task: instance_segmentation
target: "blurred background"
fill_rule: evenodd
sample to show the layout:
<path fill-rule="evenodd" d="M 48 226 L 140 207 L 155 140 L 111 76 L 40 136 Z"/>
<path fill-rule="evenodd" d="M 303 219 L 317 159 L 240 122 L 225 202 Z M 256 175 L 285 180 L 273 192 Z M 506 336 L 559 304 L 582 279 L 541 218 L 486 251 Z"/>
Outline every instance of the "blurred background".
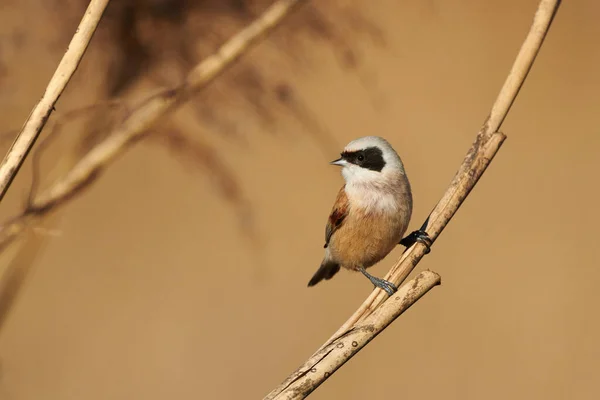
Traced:
<path fill-rule="evenodd" d="M 330 1 L 308 2 L 215 82 L 153 128 L 148 137 L 134 145 L 85 190 L 30 229 L 1 254 L 0 272 L 17 267 L 30 271 L 19 286 L 4 282 L 3 291 L 18 288 L 0 323 L 0 399 L 218 399 L 261 398 L 293 371 L 337 329 L 372 290 L 364 277 L 345 272 L 310 289 L 305 286 L 322 259 L 324 224 L 342 180 L 338 169 L 328 165 L 350 139 L 374 134 L 386 137 L 401 154 L 413 187 L 415 206 L 410 230 L 418 228 L 445 190 L 485 118 L 530 27 L 538 0 L 472 1 Z M 490 168 L 417 270 L 428 268 L 442 274 L 442 285 L 428 294 L 313 394 L 313 399 L 413 398 L 476 399 L 597 399 L 600 366 L 599 265 L 595 228 L 600 222 L 598 178 L 600 59 L 598 1 L 564 1 L 530 75 L 501 130 L 509 136 Z M 137 103 L 160 89 L 180 83 L 190 69 L 271 4 L 265 0 L 119 0 L 109 6 L 81 66 L 57 105 L 53 121 L 74 108 L 113 101 Z M 5 152 L 51 77 L 88 3 L 84 0 L 4 0 L 0 12 L 0 124 Z M 42 155 L 40 188 L 47 188 L 110 132 L 114 112 L 100 107 L 64 121 L 58 137 Z M 2 222 L 21 212 L 31 184 L 31 162 L 26 163 L 1 207 Z M 381 277 L 401 254 L 400 247 L 371 271 Z"/>

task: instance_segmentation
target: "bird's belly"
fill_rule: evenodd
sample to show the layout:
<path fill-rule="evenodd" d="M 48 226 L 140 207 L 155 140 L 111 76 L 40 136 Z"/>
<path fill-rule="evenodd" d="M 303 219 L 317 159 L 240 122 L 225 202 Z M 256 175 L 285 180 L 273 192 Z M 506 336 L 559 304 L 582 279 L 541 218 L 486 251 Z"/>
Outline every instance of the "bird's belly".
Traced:
<path fill-rule="evenodd" d="M 377 215 L 363 216 L 345 221 L 343 226 L 334 233 L 329 244 L 329 249 L 332 259 L 345 268 L 355 270 L 361 267 L 368 268 L 387 256 L 401 240 L 407 226 L 406 222 L 398 215 L 381 214 Z"/>

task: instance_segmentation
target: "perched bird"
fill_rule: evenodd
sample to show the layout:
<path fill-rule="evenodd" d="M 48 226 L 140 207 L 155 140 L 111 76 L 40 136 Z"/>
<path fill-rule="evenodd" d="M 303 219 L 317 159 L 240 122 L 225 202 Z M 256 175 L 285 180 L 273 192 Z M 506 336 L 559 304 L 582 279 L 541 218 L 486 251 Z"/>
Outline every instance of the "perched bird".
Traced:
<path fill-rule="evenodd" d="M 429 248 L 431 241 L 425 232 L 419 230 L 402 239 L 410 220 L 412 212 L 412 196 L 410 184 L 400 157 L 385 139 L 375 136 L 365 136 L 352 141 L 344 148 L 340 158 L 330 163 L 341 167 L 345 185 L 340 189 L 326 226 L 325 235 L 325 256 L 319 268 L 307 285 L 313 286 L 322 280 L 331 279 L 342 268 L 361 272 L 377 287 L 381 288 L 391 296 L 398 289 L 390 282 L 371 275 L 366 270 L 389 254 L 399 242 L 407 247 L 420 240 Z"/>

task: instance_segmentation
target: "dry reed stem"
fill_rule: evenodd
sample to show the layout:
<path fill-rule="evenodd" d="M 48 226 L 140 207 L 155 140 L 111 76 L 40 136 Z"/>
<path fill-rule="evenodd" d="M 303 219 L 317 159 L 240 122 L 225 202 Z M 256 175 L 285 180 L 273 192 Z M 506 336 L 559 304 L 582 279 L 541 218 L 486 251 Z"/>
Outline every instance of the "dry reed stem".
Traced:
<path fill-rule="evenodd" d="M 490 113 L 477 135 L 476 139 L 448 188 L 421 228 L 435 241 L 473 188 L 499 149 L 506 136 L 498 131 L 517 95 L 533 63 L 560 4 L 560 0 L 542 0 L 539 5 L 529 32 L 517 56 L 510 72 L 494 104 Z M 310 370 L 306 367 L 318 363 L 324 349 L 328 349 L 335 341 L 362 325 L 374 315 L 379 315 L 378 310 L 390 301 L 385 293 L 380 289 L 375 289 L 357 310 L 334 334 L 331 338 L 298 369 L 266 396 L 264 400 L 277 399 L 293 399 L 304 398 L 331 375 L 321 375 L 310 379 L 306 378 Z M 407 277 L 425 254 L 426 249 L 423 244 L 418 243 L 405 251 L 386 275 L 386 279 L 399 286 Z M 355 353 L 347 352 L 348 359 Z M 302 390 L 294 389 L 302 386 Z"/>
<path fill-rule="evenodd" d="M 297 371 L 301 371 L 283 390 L 276 398 L 281 399 L 294 399 L 306 397 L 313 391 L 326 379 L 371 341 L 399 316 L 436 285 L 441 284 L 441 278 L 437 273 L 430 271 L 423 271 L 414 279 L 403 286 L 387 301 L 373 313 L 344 334 L 331 341 L 321 349 L 304 365 Z"/>
<path fill-rule="evenodd" d="M 190 71 L 184 83 L 177 87 L 159 92 L 132 109 L 122 123 L 113 128 L 110 134 L 83 157 L 62 177 L 57 180 L 47 189 L 29 199 L 28 207 L 23 214 L 0 227 L 0 250 L 22 233 L 25 227 L 32 218 L 46 213 L 69 200 L 88 184 L 92 182 L 114 159 L 123 153 L 132 144 L 148 133 L 149 129 L 168 113 L 189 99 L 190 95 L 202 89 L 229 67 L 264 36 L 278 25 L 302 0 L 277 0 L 249 25 L 227 41 L 215 53 L 201 62 Z"/>
<path fill-rule="evenodd" d="M 63 57 L 49 83 L 42 98 L 33 109 L 20 132 L 0 165 L 0 201 L 2 200 L 6 192 L 47 121 L 57 101 L 79 65 L 106 7 L 110 0 L 91 0 L 89 5 Z"/>

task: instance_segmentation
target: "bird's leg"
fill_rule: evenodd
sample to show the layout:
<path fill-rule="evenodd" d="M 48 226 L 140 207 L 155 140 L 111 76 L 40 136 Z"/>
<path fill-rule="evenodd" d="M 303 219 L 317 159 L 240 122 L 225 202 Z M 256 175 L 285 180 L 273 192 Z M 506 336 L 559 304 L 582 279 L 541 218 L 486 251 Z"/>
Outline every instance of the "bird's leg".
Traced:
<path fill-rule="evenodd" d="M 397 291 L 397 287 L 392 283 L 388 281 L 374 276 L 370 274 L 362 267 L 358 270 L 364 275 L 374 284 L 374 286 L 379 288 L 383 290 L 390 296 L 391 296 Z"/>
<path fill-rule="evenodd" d="M 413 232 L 401 240 L 399 244 L 403 245 L 408 248 L 414 244 L 414 243 L 419 242 L 425 245 L 426 249 L 425 254 L 427 254 L 431 251 L 432 241 L 428 234 L 423 230 L 420 229 Z"/>

